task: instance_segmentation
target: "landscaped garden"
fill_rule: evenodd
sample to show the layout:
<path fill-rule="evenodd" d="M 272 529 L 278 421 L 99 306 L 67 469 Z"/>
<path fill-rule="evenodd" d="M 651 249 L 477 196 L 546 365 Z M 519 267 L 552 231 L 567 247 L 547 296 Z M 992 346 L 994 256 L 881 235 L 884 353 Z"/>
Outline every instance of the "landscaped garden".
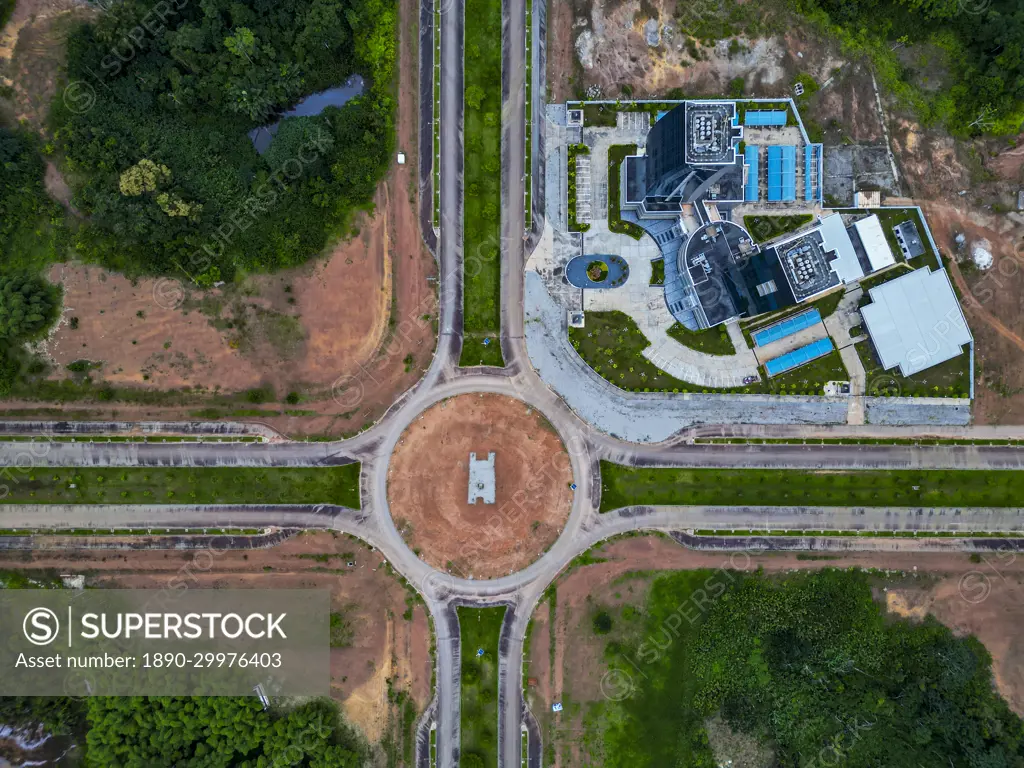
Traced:
<path fill-rule="evenodd" d="M 465 9 L 466 29 L 465 75 L 464 276 L 464 336 L 460 365 L 500 365 L 504 363 L 498 338 L 500 331 L 500 252 L 501 39 L 502 25 L 500 0 L 467 0 Z"/>
<path fill-rule="evenodd" d="M 827 381 L 849 381 L 849 375 L 837 351 L 797 368 L 764 381 L 758 381 L 742 387 L 726 388 L 707 387 L 683 381 L 667 374 L 642 355 L 643 350 L 650 346 L 650 342 L 630 316 L 618 311 L 585 313 L 585 328 L 569 328 L 570 343 L 588 365 L 606 380 L 623 390 L 634 392 L 669 392 L 798 395 L 823 395 Z M 708 336 L 709 348 L 724 349 L 724 341 L 719 337 L 716 348 Z"/>
<path fill-rule="evenodd" d="M 850 381 L 850 376 L 837 349 L 829 353 L 797 368 L 767 379 L 767 387 L 769 392 L 780 395 L 796 395 L 819 396 L 824 395 L 825 384 L 830 381 Z"/>
<path fill-rule="evenodd" d="M 650 346 L 650 342 L 630 316 L 618 311 L 603 312 L 588 312 L 585 316 L 585 328 L 569 328 L 570 342 L 586 363 L 605 379 L 621 389 L 634 392 L 713 392 L 720 391 L 753 392 L 761 391 L 760 385 L 734 390 L 718 390 L 699 386 L 670 376 L 644 357 L 641 352 Z"/>
<path fill-rule="evenodd" d="M 7 493 L 3 502 L 9 504 L 100 504 L 119 503 L 142 504 L 332 504 L 358 509 L 360 505 L 359 481 L 361 464 L 352 463 L 340 466 L 310 468 L 194 467 L 66 468 L 44 467 L 21 467 L 5 469 Z"/>
<path fill-rule="evenodd" d="M 621 218 L 620 192 L 621 166 L 626 157 L 637 153 L 637 145 L 613 145 L 608 150 L 608 226 L 610 231 L 627 235 L 637 240 L 641 239 L 645 233 L 642 227 L 632 222 L 626 221 Z"/>
<path fill-rule="evenodd" d="M 769 241 L 787 233 L 795 231 L 812 222 L 814 217 L 810 214 L 802 214 L 787 216 L 743 216 L 743 227 L 751 236 L 755 242 L 760 243 Z"/>
<path fill-rule="evenodd" d="M 636 468 L 601 461 L 602 490 L 600 508 L 602 512 L 635 505 L 793 506 L 930 507 L 1016 507 L 1024 496 L 1024 472 L 995 470 L 827 470 Z"/>
<path fill-rule="evenodd" d="M 665 277 L 665 265 L 663 257 L 658 259 L 652 260 L 652 273 L 650 281 L 650 285 L 664 285 Z"/>
<path fill-rule="evenodd" d="M 500 607 L 472 608 L 461 607 L 457 609 L 460 628 L 461 660 L 461 729 L 460 768 L 481 768 L 498 765 L 497 742 L 498 698 L 498 649 L 500 632 L 506 608 Z"/>
<path fill-rule="evenodd" d="M 595 282 L 600 282 L 606 279 L 608 275 L 608 267 L 605 262 L 598 260 L 594 260 L 589 263 L 586 270 L 588 278 Z"/>
<path fill-rule="evenodd" d="M 718 326 L 714 328 L 697 331 L 692 331 L 676 321 L 668 330 L 668 335 L 685 346 L 709 355 L 730 356 L 737 352 L 724 326 Z"/>
<path fill-rule="evenodd" d="M 577 218 L 578 214 L 577 207 L 577 159 L 579 155 L 589 155 L 590 149 L 584 144 L 569 144 L 567 156 L 568 168 L 567 205 L 568 227 L 569 231 L 578 232 L 584 232 L 590 229 L 590 223 L 580 223 Z"/>
<path fill-rule="evenodd" d="M 866 372 L 867 396 L 886 397 L 935 397 L 968 398 L 970 394 L 970 350 L 939 364 L 908 377 L 902 375 L 898 367 L 885 371 L 870 339 L 854 345 Z"/>

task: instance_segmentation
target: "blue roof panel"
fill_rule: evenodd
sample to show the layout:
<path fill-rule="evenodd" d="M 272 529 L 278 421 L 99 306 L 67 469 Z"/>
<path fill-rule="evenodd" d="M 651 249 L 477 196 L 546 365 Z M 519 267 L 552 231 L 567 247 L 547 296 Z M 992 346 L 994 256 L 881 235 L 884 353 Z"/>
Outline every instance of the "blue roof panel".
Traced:
<path fill-rule="evenodd" d="M 788 110 L 747 110 L 744 115 L 744 124 L 748 126 L 760 127 L 763 126 L 785 126 L 788 121 Z"/>
<path fill-rule="evenodd" d="M 803 365 L 828 354 L 833 351 L 834 347 L 830 338 L 824 338 L 767 362 L 764 367 L 769 376 L 775 376 Z"/>
<path fill-rule="evenodd" d="M 794 334 L 821 322 L 820 312 L 816 309 L 812 309 L 784 320 L 765 329 L 752 333 L 752 337 L 756 346 L 761 347 L 778 340 Z"/>
<path fill-rule="evenodd" d="M 745 163 L 749 166 L 747 181 L 745 188 L 745 202 L 757 202 L 759 198 L 759 157 L 758 153 L 759 149 L 757 146 L 747 145 L 744 152 Z"/>

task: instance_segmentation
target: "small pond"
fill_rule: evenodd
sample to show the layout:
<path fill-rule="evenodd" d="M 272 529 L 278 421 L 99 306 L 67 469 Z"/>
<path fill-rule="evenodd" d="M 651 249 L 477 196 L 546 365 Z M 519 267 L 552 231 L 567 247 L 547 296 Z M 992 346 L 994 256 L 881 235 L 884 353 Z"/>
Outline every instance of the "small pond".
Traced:
<path fill-rule="evenodd" d="M 253 129 L 248 135 L 258 154 L 262 155 L 267 151 L 283 120 L 290 117 L 314 116 L 320 114 L 328 107 L 340 107 L 365 91 L 365 83 L 362 77 L 357 74 L 351 76 L 343 85 L 331 88 L 305 97 L 290 110 L 281 114 L 274 123 Z"/>
<path fill-rule="evenodd" d="M 575 287 L 586 289 L 603 289 L 619 287 L 625 283 L 629 274 L 629 267 L 625 260 L 616 255 L 583 255 L 572 258 L 565 267 L 565 275 L 568 282 Z"/>

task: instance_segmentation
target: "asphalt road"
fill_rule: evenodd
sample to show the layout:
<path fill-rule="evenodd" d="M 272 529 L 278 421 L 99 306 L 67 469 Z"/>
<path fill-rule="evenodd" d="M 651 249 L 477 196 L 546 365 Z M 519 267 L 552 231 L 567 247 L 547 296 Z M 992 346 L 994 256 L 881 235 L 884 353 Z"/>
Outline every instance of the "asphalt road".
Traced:
<path fill-rule="evenodd" d="M 267 444 L 0 443 L 0 483 L 18 482 L 20 466 L 317 466 L 362 461 L 362 510 L 356 511 L 330 506 L 226 506 L 116 505 L 38 507 L 0 504 L 0 527 L 313 527 L 345 531 L 368 542 L 424 595 L 436 632 L 436 687 L 432 713 L 422 724 L 437 723 L 438 768 L 456 768 L 459 755 L 459 636 L 455 605 L 505 604 L 512 609 L 501 636 L 499 711 L 499 766 L 518 768 L 524 705 L 521 687 L 522 649 L 528 620 L 544 589 L 573 558 L 609 536 L 637 530 L 681 531 L 700 528 L 786 529 L 887 528 L 973 531 L 1018 530 L 1024 526 L 1020 510 L 814 509 L 796 508 L 632 508 L 602 515 L 595 510 L 600 489 L 599 459 L 643 466 L 901 469 L 908 468 L 1023 469 L 1024 451 L 1008 447 L 934 446 L 693 445 L 688 441 L 703 435 L 740 434 L 762 437 L 869 436 L 1024 437 L 1024 429 L 798 428 L 701 427 L 661 444 L 639 445 L 623 442 L 585 424 L 537 375 L 530 364 L 523 335 L 525 0 L 504 0 L 502 285 L 502 345 L 507 367 L 501 371 L 458 370 L 462 336 L 463 63 L 464 7 L 462 0 L 441 0 L 441 227 L 438 241 L 440 317 L 439 344 L 425 378 L 401 397 L 375 427 L 354 438 L 334 443 L 292 443 L 259 426 L 189 423 L 184 425 L 29 423 L 8 426 L 8 432 L 98 434 L 136 430 L 220 434 L 260 433 L 274 439 Z M 561 536 L 539 560 L 518 573 L 486 581 L 465 580 L 431 569 L 406 546 L 391 519 L 386 498 L 388 462 L 404 429 L 431 404 L 459 394 L 486 392 L 518 397 L 543 413 L 566 443 L 576 486 L 571 512 Z M 843 546 L 889 550 L 972 549 L 979 540 L 847 538 Z M 544 66 L 533 66 L 533 93 L 544 93 Z M 421 67 L 422 93 L 431 93 L 432 67 Z M 421 188 L 429 189 L 430 163 L 421 164 Z M 531 768 L 539 768 L 540 748 L 531 747 Z M 423 18 L 432 8 L 432 0 L 423 0 Z M 741 540 L 715 545 L 743 547 Z"/>

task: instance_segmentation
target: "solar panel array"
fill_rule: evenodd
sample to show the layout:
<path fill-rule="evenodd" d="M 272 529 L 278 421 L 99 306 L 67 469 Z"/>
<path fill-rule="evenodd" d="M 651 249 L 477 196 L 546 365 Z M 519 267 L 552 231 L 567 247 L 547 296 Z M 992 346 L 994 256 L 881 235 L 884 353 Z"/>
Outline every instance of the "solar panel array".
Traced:
<path fill-rule="evenodd" d="M 746 163 L 749 167 L 747 180 L 745 188 L 745 202 L 757 202 L 759 198 L 759 147 L 751 145 L 746 145 L 744 152 L 744 158 Z"/>
<path fill-rule="evenodd" d="M 775 376 L 803 365 L 828 354 L 833 351 L 834 347 L 830 338 L 823 338 L 765 363 L 765 368 L 769 376 Z"/>
<path fill-rule="evenodd" d="M 792 202 L 796 200 L 796 147 L 791 145 L 774 145 L 768 147 L 767 153 L 768 165 L 768 202 Z"/>
<path fill-rule="evenodd" d="M 759 127 L 781 127 L 786 125 L 788 120 L 788 110 L 747 110 L 744 115 L 744 124 L 748 126 Z"/>
<path fill-rule="evenodd" d="M 784 320 L 766 329 L 751 333 L 756 346 L 761 347 L 804 330 L 822 321 L 818 309 L 812 309 Z"/>

